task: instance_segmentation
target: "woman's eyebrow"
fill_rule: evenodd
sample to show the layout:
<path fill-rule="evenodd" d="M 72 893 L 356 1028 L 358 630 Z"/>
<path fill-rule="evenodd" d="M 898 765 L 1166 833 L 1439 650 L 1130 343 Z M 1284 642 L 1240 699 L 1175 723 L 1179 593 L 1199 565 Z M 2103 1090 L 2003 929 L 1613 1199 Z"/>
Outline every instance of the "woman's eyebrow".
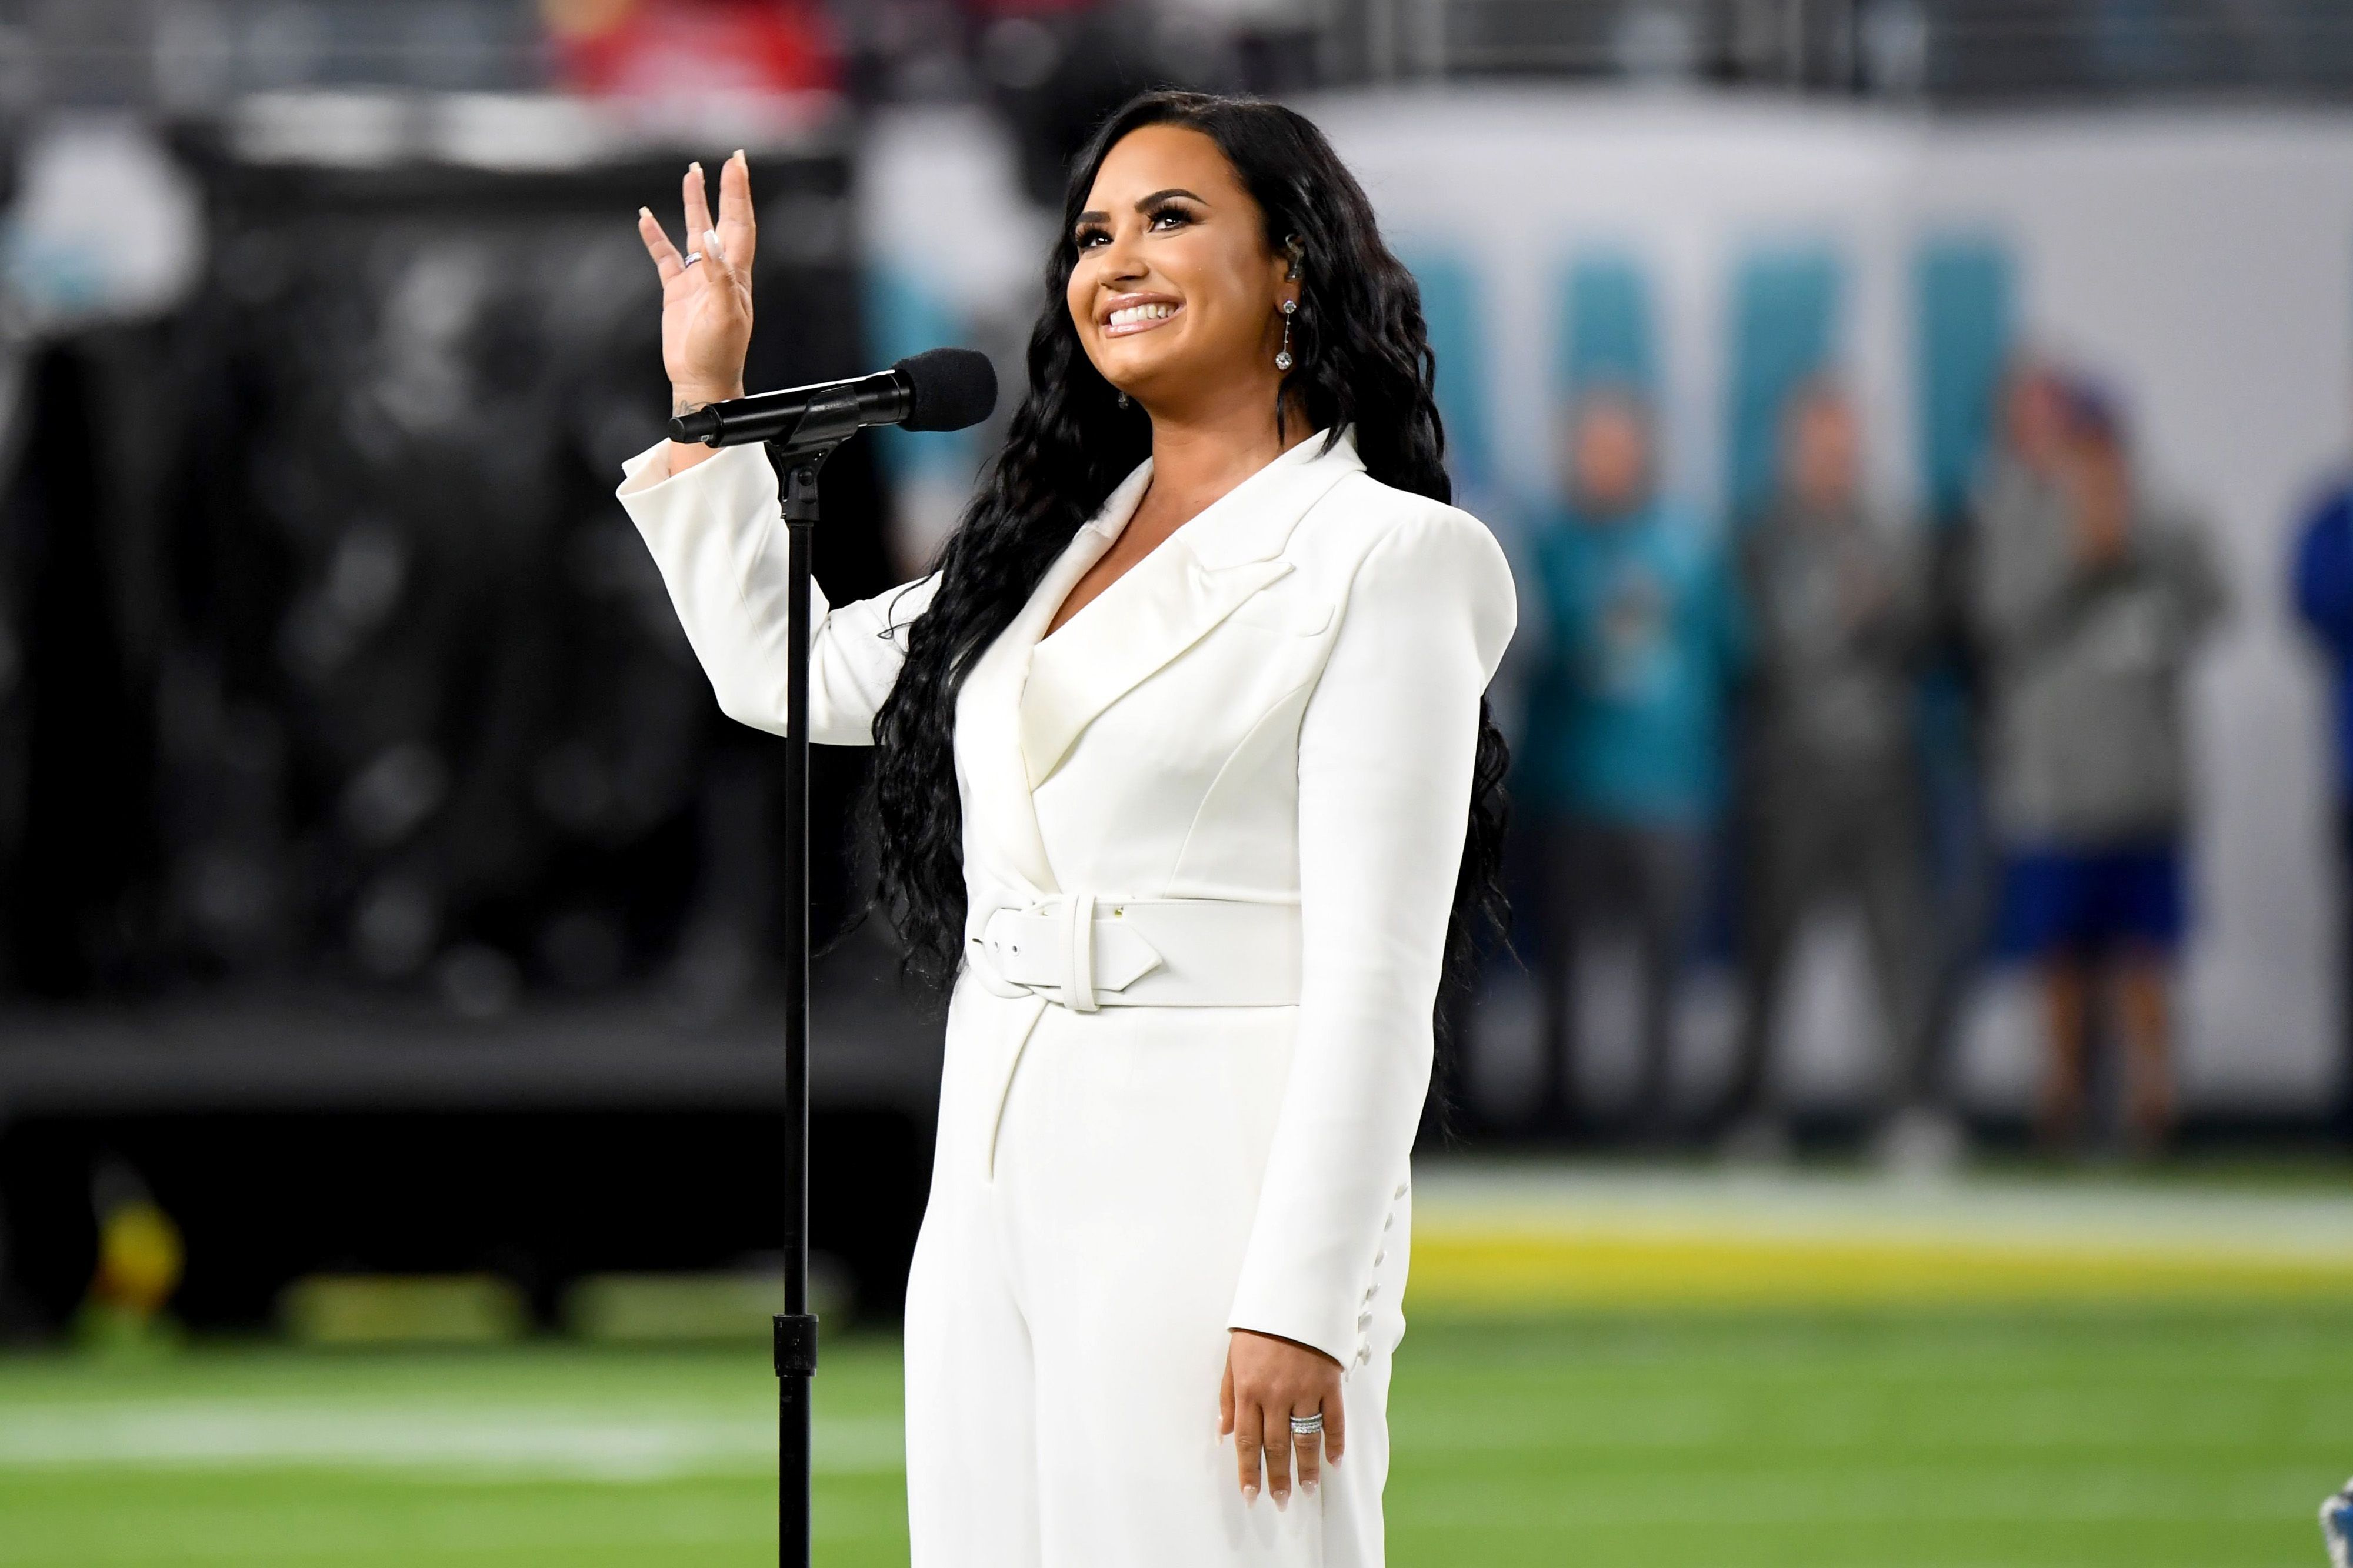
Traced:
<path fill-rule="evenodd" d="M 1208 205 L 1206 200 L 1194 192 L 1182 187 L 1169 187 L 1138 198 L 1134 205 L 1134 210 L 1141 212 L 1167 198 L 1181 197 Z M 1102 224 L 1109 222 L 1110 213 L 1100 209 L 1092 209 L 1080 213 L 1073 221 L 1073 227 L 1092 224 Z"/>

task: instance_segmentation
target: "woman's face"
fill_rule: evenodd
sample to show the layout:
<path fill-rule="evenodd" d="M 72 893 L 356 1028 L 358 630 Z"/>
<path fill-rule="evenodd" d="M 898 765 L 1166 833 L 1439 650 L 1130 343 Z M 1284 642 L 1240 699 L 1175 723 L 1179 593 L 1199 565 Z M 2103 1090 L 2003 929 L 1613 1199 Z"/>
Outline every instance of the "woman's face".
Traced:
<path fill-rule="evenodd" d="M 1300 284 L 1284 277 L 1291 258 L 1266 245 L 1262 214 L 1216 143 L 1200 131 L 1166 124 L 1142 127 L 1121 139 L 1103 160 L 1071 237 L 1077 259 L 1067 289 L 1068 307 L 1087 355 L 1105 379 L 1151 409 L 1176 409 L 1232 396 L 1264 397 L 1270 408 L 1281 373 L 1272 363 L 1282 337 L 1281 301 L 1298 297 Z"/>

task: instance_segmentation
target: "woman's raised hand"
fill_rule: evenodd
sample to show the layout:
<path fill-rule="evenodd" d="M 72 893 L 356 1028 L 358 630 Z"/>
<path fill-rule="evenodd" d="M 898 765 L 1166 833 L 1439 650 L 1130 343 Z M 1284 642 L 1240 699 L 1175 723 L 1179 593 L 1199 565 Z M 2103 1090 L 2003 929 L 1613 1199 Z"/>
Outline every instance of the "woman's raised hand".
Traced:
<path fill-rule="evenodd" d="M 690 165 L 683 182 L 683 205 L 688 254 L 682 256 L 649 209 L 639 209 L 639 234 L 660 273 L 663 292 L 662 342 L 665 369 L 672 384 L 674 411 L 742 395 L 744 366 L 753 323 L 751 279 L 757 237 L 745 156 L 739 149 L 722 165 L 718 222 L 710 219 L 703 170 L 699 163 Z M 681 466 L 673 446 L 673 469 Z"/>

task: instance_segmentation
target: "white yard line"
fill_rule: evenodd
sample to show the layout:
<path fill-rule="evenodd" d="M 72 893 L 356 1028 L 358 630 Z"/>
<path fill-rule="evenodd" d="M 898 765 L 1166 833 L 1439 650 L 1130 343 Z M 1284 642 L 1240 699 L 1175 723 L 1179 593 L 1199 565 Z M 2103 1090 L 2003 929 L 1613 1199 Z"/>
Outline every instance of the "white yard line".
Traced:
<path fill-rule="evenodd" d="M 776 1433 L 772 1417 L 732 1419 L 654 1411 L 636 1419 L 607 1409 L 593 1413 L 520 1406 L 440 1410 L 317 1403 L 299 1406 L 232 1399 L 93 1404 L 17 1403 L 0 1410 L 0 1471 L 104 1468 L 137 1469 L 286 1468 L 316 1470 L 423 1471 L 495 1481 L 532 1479 L 659 1481 L 678 1477 L 767 1473 L 776 1464 Z M 897 1419 L 819 1420 L 815 1430 L 815 1468 L 835 1474 L 891 1472 L 902 1465 L 902 1432 Z"/>

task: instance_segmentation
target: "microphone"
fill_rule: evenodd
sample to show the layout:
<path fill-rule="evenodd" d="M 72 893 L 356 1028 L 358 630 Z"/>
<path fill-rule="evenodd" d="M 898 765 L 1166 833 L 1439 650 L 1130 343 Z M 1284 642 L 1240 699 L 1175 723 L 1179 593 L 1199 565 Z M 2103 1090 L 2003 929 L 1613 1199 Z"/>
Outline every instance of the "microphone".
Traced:
<path fill-rule="evenodd" d="M 896 425 L 916 432 L 961 429 L 986 420 L 995 408 L 997 392 L 995 367 L 986 355 L 966 348 L 938 348 L 902 359 L 882 373 L 717 402 L 669 421 L 671 440 L 700 443 L 715 447 L 771 441 L 797 449 L 828 448 L 867 426 Z"/>

